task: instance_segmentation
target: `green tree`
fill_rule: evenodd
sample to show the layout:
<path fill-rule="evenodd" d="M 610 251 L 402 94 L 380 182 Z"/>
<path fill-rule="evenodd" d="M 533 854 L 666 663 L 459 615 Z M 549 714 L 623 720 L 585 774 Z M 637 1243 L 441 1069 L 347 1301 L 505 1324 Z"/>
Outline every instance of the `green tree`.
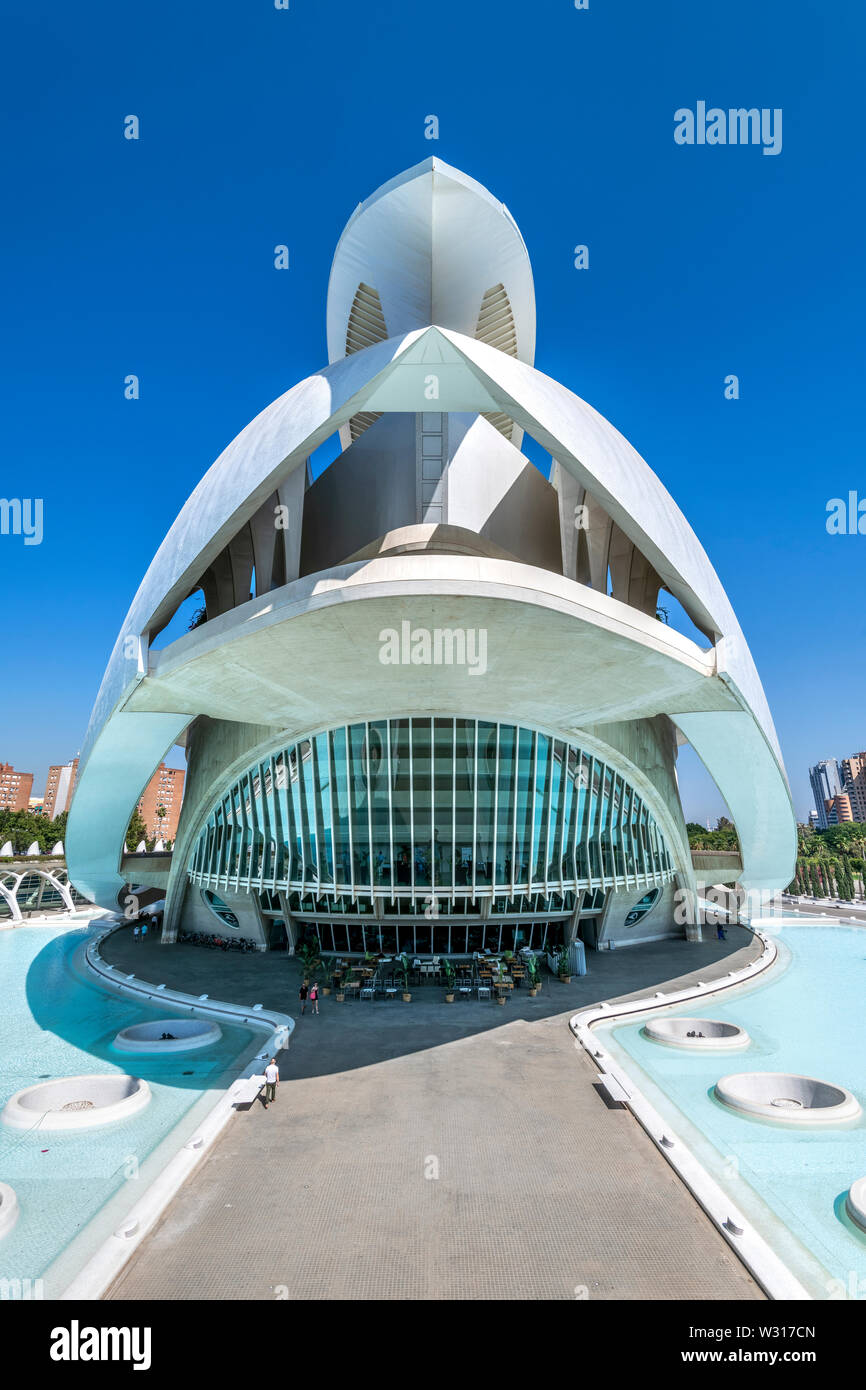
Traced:
<path fill-rule="evenodd" d="M 146 827 L 137 805 L 127 827 L 125 842 L 126 852 L 134 852 L 141 841 L 146 841 Z"/>

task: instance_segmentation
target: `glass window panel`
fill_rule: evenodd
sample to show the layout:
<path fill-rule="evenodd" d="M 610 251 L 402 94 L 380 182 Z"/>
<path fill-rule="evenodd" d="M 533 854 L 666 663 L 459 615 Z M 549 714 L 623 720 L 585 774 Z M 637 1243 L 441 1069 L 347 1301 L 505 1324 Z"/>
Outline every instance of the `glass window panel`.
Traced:
<path fill-rule="evenodd" d="M 476 770 L 477 800 L 475 859 L 476 886 L 488 886 L 493 880 L 493 825 L 495 790 L 496 752 L 496 726 L 489 722 L 479 720 L 477 737 L 478 765 Z"/>
<path fill-rule="evenodd" d="M 499 780 L 497 802 L 497 845 L 495 877 L 498 886 L 510 887 L 512 870 L 512 846 L 515 786 L 515 747 L 516 731 L 513 726 L 499 725 Z"/>
<path fill-rule="evenodd" d="M 429 888 L 432 881 L 432 816 L 431 731 L 430 720 L 416 718 L 412 723 L 413 790 L 415 877 L 415 886 Z"/>
<path fill-rule="evenodd" d="M 529 876 L 529 860 L 531 849 L 533 762 L 534 764 L 534 736 L 530 730 L 520 729 L 518 733 L 518 753 L 516 773 L 516 795 L 517 817 L 515 859 L 515 882 L 527 884 Z"/>
<path fill-rule="evenodd" d="M 390 885 L 391 851 L 389 776 L 389 729 L 386 721 L 372 721 L 369 726 L 365 764 L 370 807 L 373 841 L 372 847 L 374 884 L 380 888 Z"/>
<path fill-rule="evenodd" d="M 332 774 L 331 802 L 333 811 L 335 842 L 333 852 L 335 881 L 342 886 L 351 885 L 351 872 L 349 826 L 349 794 L 345 731 L 339 728 L 328 734 Z"/>
<path fill-rule="evenodd" d="M 366 886 L 370 885 L 370 855 L 368 813 L 368 793 L 365 763 L 365 725 L 352 725 L 349 730 L 350 763 L 349 782 L 353 851 L 353 864 L 356 885 Z"/>
<path fill-rule="evenodd" d="M 313 740 L 314 762 L 314 787 L 316 807 L 316 832 L 319 851 L 319 869 L 321 878 L 325 881 L 334 882 L 334 851 L 331 820 L 331 792 L 329 772 L 329 754 L 327 734 L 320 734 Z"/>
<path fill-rule="evenodd" d="M 551 794 L 552 770 L 551 742 L 546 736 L 538 734 L 536 740 L 534 839 L 532 861 L 534 866 L 533 877 L 540 882 L 548 876 L 546 851 L 550 809 L 549 799 Z"/>
<path fill-rule="evenodd" d="M 434 749 L 433 778 L 434 817 L 433 884 L 450 890 L 452 882 L 453 852 L 452 825 L 453 741 L 453 721 L 449 719 L 435 719 L 434 724 Z"/>
<path fill-rule="evenodd" d="M 392 722 L 392 787 L 394 862 L 393 873 L 394 883 L 401 887 L 410 887 L 412 879 L 412 834 L 410 818 L 410 761 L 409 722 L 406 718 Z"/>
<path fill-rule="evenodd" d="M 455 829 L 455 875 L 458 886 L 471 886 L 472 880 L 474 843 L 473 838 L 473 809 L 475 782 L 474 754 L 475 728 L 474 721 L 458 719 L 456 723 L 456 744 L 454 809 Z"/>

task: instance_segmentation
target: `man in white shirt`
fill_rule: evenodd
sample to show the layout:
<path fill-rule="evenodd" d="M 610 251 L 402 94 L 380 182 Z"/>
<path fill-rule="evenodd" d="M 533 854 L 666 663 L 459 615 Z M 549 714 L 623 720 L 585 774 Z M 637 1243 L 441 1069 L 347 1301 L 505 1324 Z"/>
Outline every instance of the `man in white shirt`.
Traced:
<path fill-rule="evenodd" d="M 276 1088 L 279 1083 L 279 1071 L 274 1058 L 272 1058 L 265 1070 L 265 1093 L 264 1106 L 266 1109 L 269 1103 L 275 1102 L 276 1094 Z"/>

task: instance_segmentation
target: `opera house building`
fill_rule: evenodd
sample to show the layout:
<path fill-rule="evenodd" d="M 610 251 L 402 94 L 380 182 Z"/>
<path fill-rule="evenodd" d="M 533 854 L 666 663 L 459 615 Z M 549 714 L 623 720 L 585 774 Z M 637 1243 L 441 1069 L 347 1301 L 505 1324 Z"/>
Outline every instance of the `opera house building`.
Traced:
<path fill-rule="evenodd" d="M 597 950 L 695 932 L 674 909 L 701 877 L 690 852 L 677 781 L 678 749 L 691 744 L 728 805 L 742 848 L 734 876 L 745 889 L 780 889 L 793 876 L 795 820 L 778 741 L 758 674 L 729 600 L 696 535 L 656 475 L 621 434 L 570 388 L 535 369 L 536 309 L 530 254 L 508 209 L 475 180 L 434 158 L 390 180 L 357 207 L 336 245 L 327 294 L 327 366 L 313 343 L 310 375 L 261 411 L 212 464 L 171 526 L 137 592 L 111 655 L 91 719 L 65 842 L 71 880 L 89 899 L 116 910 L 129 882 L 164 888 L 163 941 L 183 931 L 239 933 L 264 945 L 292 945 L 315 932 L 324 950 L 468 953 L 483 949 L 549 948 L 576 939 Z M 132 865 L 124 844 L 129 820 L 152 773 L 177 743 L 186 748 L 186 792 L 172 852 Z M 170 640 L 157 641 L 183 604 L 199 594 L 203 620 Z M 691 636 L 662 620 L 663 590 L 689 616 Z M 341 447 L 319 475 L 308 460 L 335 435 Z M 549 482 L 523 449 L 529 439 L 551 459 Z"/>

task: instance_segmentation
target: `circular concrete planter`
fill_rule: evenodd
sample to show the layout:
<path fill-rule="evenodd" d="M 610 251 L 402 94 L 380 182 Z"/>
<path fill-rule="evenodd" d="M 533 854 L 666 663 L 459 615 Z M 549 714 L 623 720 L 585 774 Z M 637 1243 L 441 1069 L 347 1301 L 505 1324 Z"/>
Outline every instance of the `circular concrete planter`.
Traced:
<path fill-rule="evenodd" d="M 151 1092 L 147 1082 L 138 1078 L 118 1073 L 77 1076 L 48 1081 L 20 1091 L 10 1098 L 0 1116 L 4 1124 L 20 1129 L 55 1130 L 79 1130 L 108 1124 L 129 1118 L 149 1103 Z"/>
<path fill-rule="evenodd" d="M 0 1182 L 0 1239 L 10 1231 L 17 1221 L 19 1214 L 19 1206 L 16 1194 L 12 1188 L 6 1184 Z"/>
<path fill-rule="evenodd" d="M 715 1095 L 721 1102 L 738 1111 L 778 1123 L 814 1126 L 825 1126 L 854 1120 L 861 1115 L 861 1107 L 853 1095 L 843 1087 L 801 1075 L 784 1073 L 755 1072 L 735 1074 L 723 1077 L 715 1084 Z"/>
<path fill-rule="evenodd" d="M 866 1230 L 866 1176 L 855 1181 L 850 1187 L 846 1196 L 846 1209 L 852 1220 L 862 1229 Z"/>
<path fill-rule="evenodd" d="M 702 1051 L 737 1050 L 747 1047 L 751 1040 L 747 1032 L 735 1024 L 706 1018 L 678 1017 L 651 1020 L 645 1024 L 643 1031 L 651 1040 L 671 1046 Z M 703 1036 L 688 1036 L 696 1033 Z"/>
<path fill-rule="evenodd" d="M 222 1030 L 218 1024 L 202 1020 L 173 1018 L 133 1025 L 122 1030 L 115 1036 L 113 1046 L 120 1051 L 140 1053 L 170 1053 L 183 1052 L 212 1045 L 222 1037 Z M 160 1036 L 164 1033 L 171 1033 L 173 1038 L 165 1040 Z"/>

